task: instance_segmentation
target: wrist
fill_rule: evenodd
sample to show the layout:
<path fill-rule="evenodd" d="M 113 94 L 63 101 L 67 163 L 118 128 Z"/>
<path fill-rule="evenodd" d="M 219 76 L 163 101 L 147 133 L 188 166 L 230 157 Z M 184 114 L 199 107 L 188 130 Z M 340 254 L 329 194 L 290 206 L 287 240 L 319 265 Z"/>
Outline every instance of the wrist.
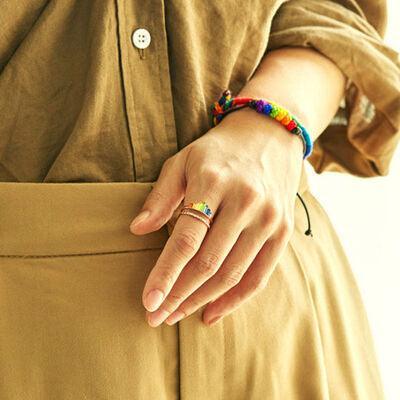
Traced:
<path fill-rule="evenodd" d="M 245 97 L 251 97 L 257 99 L 263 99 L 272 101 L 283 107 L 287 110 L 306 128 L 310 135 L 311 140 L 315 141 L 314 133 L 313 116 L 315 114 L 310 113 L 310 105 L 306 97 L 293 95 L 290 90 L 284 91 L 280 88 L 273 85 L 269 85 L 267 94 L 266 91 L 265 86 L 260 78 L 254 77 L 253 79 L 247 82 L 247 83 L 236 96 Z"/>
<path fill-rule="evenodd" d="M 303 160 L 304 148 L 301 137 L 290 132 L 279 122 L 264 114 L 259 113 L 249 107 L 245 107 L 227 114 L 214 129 L 219 127 L 226 131 L 227 127 L 230 135 L 243 134 L 247 136 L 248 140 L 254 139 L 254 142 L 258 145 L 269 147 L 273 146 L 279 151 L 284 151 L 291 156 Z"/>

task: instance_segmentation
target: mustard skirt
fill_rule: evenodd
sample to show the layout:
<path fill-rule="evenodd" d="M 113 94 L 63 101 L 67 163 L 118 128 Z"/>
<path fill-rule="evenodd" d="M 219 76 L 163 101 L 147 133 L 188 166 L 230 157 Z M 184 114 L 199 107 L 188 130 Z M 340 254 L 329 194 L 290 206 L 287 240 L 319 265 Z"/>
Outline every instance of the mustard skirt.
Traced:
<path fill-rule="evenodd" d="M 0 182 L 0 399 L 5 400 L 142 400 L 305 399 L 376 400 L 383 399 L 382 387 L 368 321 L 359 291 L 346 256 L 326 212 L 308 189 L 302 192 L 313 222 L 313 238 L 303 235 L 308 223 L 301 203 L 296 199 L 296 229 L 266 288 L 212 327 L 205 326 L 201 318 L 203 308 L 172 326 L 164 324 L 154 328 L 147 324 L 141 298 L 145 282 L 168 238 L 167 227 L 143 236 L 130 234 L 129 224 L 137 214 L 152 187 L 151 183 L 127 182 L 99 183 L 16 183 Z"/>

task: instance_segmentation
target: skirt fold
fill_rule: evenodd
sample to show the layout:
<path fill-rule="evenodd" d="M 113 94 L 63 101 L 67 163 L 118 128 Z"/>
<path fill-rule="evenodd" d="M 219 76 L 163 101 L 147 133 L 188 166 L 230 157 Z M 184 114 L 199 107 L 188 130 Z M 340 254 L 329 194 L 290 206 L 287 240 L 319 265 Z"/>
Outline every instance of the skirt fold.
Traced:
<path fill-rule="evenodd" d="M 203 307 L 173 326 L 163 324 L 153 329 L 147 324 L 141 299 L 144 285 L 171 233 L 166 226 L 147 235 L 137 236 L 129 232 L 129 224 L 138 213 L 153 183 L 120 182 L 110 183 L 3 183 L 0 187 L 0 400 L 126 400 L 130 399 L 147 400 L 249 400 L 328 400 L 378 400 L 384 398 L 369 325 L 359 291 L 340 241 L 327 215 L 317 200 L 303 184 L 301 192 L 313 221 L 313 237 L 305 236 L 306 216 L 298 198 L 295 207 L 295 230 L 266 287 L 210 328 L 202 322 Z"/>

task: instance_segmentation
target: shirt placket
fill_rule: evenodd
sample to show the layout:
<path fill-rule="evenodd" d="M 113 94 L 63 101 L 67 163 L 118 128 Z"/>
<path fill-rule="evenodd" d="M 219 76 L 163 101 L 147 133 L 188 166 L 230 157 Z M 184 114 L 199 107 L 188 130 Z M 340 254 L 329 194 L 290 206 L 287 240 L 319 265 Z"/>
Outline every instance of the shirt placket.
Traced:
<path fill-rule="evenodd" d="M 120 57 L 122 78 L 124 90 L 127 121 L 130 135 L 135 173 L 135 181 L 144 182 L 156 180 L 164 161 L 178 151 L 169 68 L 167 37 L 165 22 L 164 2 L 160 0 L 154 0 L 147 2 L 116 0 L 117 10 Z"/>

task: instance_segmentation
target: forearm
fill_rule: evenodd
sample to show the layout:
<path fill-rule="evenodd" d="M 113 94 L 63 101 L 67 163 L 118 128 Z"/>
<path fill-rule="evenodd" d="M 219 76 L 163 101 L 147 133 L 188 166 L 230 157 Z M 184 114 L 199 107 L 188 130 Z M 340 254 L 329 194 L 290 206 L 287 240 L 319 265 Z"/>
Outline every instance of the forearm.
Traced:
<path fill-rule="evenodd" d="M 345 77 L 336 65 L 327 58 L 313 49 L 305 48 L 291 48 L 287 47 L 269 52 L 264 57 L 252 77 L 236 96 L 248 96 L 273 100 L 289 110 L 306 127 L 314 141 L 323 131 L 336 113 L 344 93 L 345 83 Z M 252 109 L 245 112 L 254 112 Z"/>

